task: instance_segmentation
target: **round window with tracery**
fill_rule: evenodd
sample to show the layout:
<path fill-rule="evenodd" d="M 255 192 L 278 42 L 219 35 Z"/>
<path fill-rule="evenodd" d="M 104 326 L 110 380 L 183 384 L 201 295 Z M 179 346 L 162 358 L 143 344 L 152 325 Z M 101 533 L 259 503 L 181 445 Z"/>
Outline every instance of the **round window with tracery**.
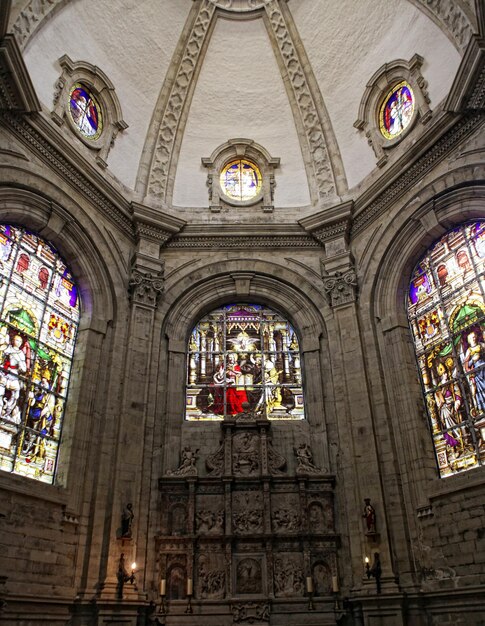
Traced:
<path fill-rule="evenodd" d="M 391 89 L 387 94 L 382 103 L 379 113 L 379 125 L 381 133 L 385 138 L 390 140 L 394 139 L 403 133 L 409 126 L 413 118 L 415 108 L 415 104 L 413 92 L 410 86 L 406 81 L 402 81 Z"/>
<path fill-rule="evenodd" d="M 90 140 L 95 140 L 101 135 L 103 124 L 101 109 L 97 101 L 93 95 L 85 86 L 80 83 L 75 83 L 70 90 L 69 101 L 69 110 L 72 122 L 83 137 Z"/>
<path fill-rule="evenodd" d="M 232 200 L 242 202 L 254 199 L 260 194 L 262 185 L 262 177 L 259 169 L 253 162 L 243 159 L 237 159 L 226 164 L 221 173 L 220 178 L 220 183 L 223 193 Z"/>

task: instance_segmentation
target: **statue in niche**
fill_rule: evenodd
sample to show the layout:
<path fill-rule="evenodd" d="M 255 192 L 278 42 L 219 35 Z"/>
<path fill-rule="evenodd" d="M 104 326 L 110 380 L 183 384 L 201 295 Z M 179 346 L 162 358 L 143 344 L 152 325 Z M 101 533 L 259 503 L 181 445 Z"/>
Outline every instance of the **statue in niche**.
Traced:
<path fill-rule="evenodd" d="M 365 519 L 366 527 L 366 534 L 376 534 L 376 515 L 374 507 L 371 505 L 369 497 L 364 499 L 365 505 L 363 515 L 362 517 Z"/>
<path fill-rule="evenodd" d="M 279 558 L 275 560 L 274 575 L 275 595 L 278 597 L 286 597 L 299 596 L 303 595 L 304 589 L 304 581 L 303 570 L 294 559 L 285 559 Z"/>
<path fill-rule="evenodd" d="M 127 503 L 122 512 L 121 527 L 121 538 L 132 538 L 132 530 L 134 515 L 133 507 L 132 503 Z"/>
<path fill-rule="evenodd" d="M 312 575 L 314 583 L 314 595 L 321 596 L 330 594 L 332 589 L 332 582 L 331 571 L 329 567 L 325 562 L 321 561 L 316 561 L 312 568 Z"/>
<path fill-rule="evenodd" d="M 185 568 L 179 565 L 175 565 L 168 571 L 168 598 L 172 600 L 183 599 L 186 597 L 186 575 Z"/>
<path fill-rule="evenodd" d="M 234 474 L 245 475 L 251 475 L 258 471 L 260 463 L 259 454 L 259 437 L 254 433 L 243 432 L 245 433 L 239 433 L 233 437 L 233 468 Z"/>
<path fill-rule="evenodd" d="M 246 558 L 239 561 L 236 570 L 236 593 L 245 594 L 255 594 L 262 593 L 262 580 L 261 565 L 255 558 Z"/>
<path fill-rule="evenodd" d="M 321 474 L 322 470 L 315 465 L 313 461 L 313 455 L 310 446 L 306 443 L 301 443 L 298 447 L 294 447 L 294 452 L 296 456 L 297 464 L 296 474 Z"/>
<path fill-rule="evenodd" d="M 195 464 L 198 457 L 199 449 L 193 451 L 190 446 L 185 446 L 181 454 L 181 459 L 179 467 L 175 470 L 169 471 L 167 473 L 168 476 L 197 476 L 198 472 Z"/>
<path fill-rule="evenodd" d="M 313 502 L 309 507 L 308 512 L 308 516 L 310 531 L 316 533 L 320 532 L 324 532 L 325 528 L 324 523 L 323 509 L 321 503 Z"/>
<path fill-rule="evenodd" d="M 186 533 L 187 529 L 187 519 L 186 508 L 184 504 L 179 503 L 172 506 L 170 512 L 170 533 L 174 535 L 182 535 Z"/>

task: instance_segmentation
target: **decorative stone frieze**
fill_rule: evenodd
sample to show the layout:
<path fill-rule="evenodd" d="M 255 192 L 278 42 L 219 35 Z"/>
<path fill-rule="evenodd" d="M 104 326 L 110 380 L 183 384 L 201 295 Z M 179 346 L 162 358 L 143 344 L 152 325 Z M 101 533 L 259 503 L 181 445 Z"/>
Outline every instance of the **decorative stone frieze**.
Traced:
<path fill-rule="evenodd" d="M 355 301 L 357 296 L 357 276 L 354 268 L 350 268 L 347 270 L 342 272 L 337 270 L 334 274 L 324 278 L 324 290 L 331 307 L 335 308 Z"/>
<path fill-rule="evenodd" d="M 473 26 L 466 12 L 461 4 L 460 0 L 410 0 L 413 4 L 419 8 L 429 16 L 437 23 L 459 51 L 464 51 L 473 32 Z"/>
<path fill-rule="evenodd" d="M 24 5 L 12 27 L 12 30 L 20 47 L 23 49 L 32 35 L 39 27 L 44 19 L 50 16 L 54 9 L 60 8 L 68 2 L 68 0 L 28 0 Z"/>
<path fill-rule="evenodd" d="M 155 273 L 147 271 L 144 272 L 138 269 L 133 268 L 129 283 L 131 297 L 133 302 L 155 308 L 164 289 L 163 272 Z"/>
<path fill-rule="evenodd" d="M 325 138 L 324 131 L 320 117 L 323 112 L 318 110 L 306 75 L 284 16 L 276 0 L 270 0 L 264 5 L 269 19 L 269 23 L 288 75 L 289 82 L 293 91 L 295 99 L 301 119 L 313 165 L 314 176 L 317 184 L 318 194 L 321 199 L 327 200 L 336 194 L 336 185 Z"/>
<path fill-rule="evenodd" d="M 152 196 L 162 201 L 166 200 L 169 173 L 177 132 L 188 94 L 198 66 L 200 54 L 216 8 L 210 0 L 202 0 L 198 14 L 194 22 L 186 43 L 159 127 L 153 156 L 148 177 L 147 195 Z"/>

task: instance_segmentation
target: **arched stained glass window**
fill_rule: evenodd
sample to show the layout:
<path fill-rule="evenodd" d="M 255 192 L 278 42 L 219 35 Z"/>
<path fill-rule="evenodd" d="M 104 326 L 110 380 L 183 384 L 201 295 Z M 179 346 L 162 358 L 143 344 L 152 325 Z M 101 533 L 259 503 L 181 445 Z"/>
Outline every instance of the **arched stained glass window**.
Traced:
<path fill-rule="evenodd" d="M 408 299 L 408 314 L 413 336 L 439 470 L 442 477 L 464 471 L 485 464 L 485 281 L 485 220 L 465 224 L 449 232 L 433 245 L 415 268 L 410 285 Z"/>
<path fill-rule="evenodd" d="M 71 365 L 79 318 L 79 305 L 76 286 L 66 266 L 55 249 L 36 235 L 24 229 L 0 224 L 0 469 L 49 483 L 53 482 L 70 375 Z"/>
<path fill-rule="evenodd" d="M 216 309 L 200 320 L 191 334 L 188 347 L 186 409 L 186 420 L 216 420 L 243 412 L 242 403 L 248 402 L 251 410 L 262 417 L 272 419 L 304 419 L 304 409 L 299 346 L 295 331 L 285 318 L 275 311 L 267 307 L 253 304 L 231 304 Z"/>

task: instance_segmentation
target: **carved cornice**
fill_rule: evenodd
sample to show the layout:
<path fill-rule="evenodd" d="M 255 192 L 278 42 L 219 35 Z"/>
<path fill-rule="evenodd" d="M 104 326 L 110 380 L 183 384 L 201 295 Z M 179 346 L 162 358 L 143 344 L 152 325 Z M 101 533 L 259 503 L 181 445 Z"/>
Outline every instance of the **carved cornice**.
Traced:
<path fill-rule="evenodd" d="M 163 267 L 159 272 L 152 272 L 144 271 L 134 267 L 129 281 L 130 295 L 133 303 L 155 308 L 164 289 Z"/>
<path fill-rule="evenodd" d="M 331 307 L 335 308 L 355 301 L 357 296 L 357 278 L 355 269 L 352 267 L 343 272 L 338 271 L 323 278 L 324 290 Z"/>
<path fill-rule="evenodd" d="M 110 220 L 127 235 L 134 237 L 134 229 L 131 219 L 124 213 L 122 209 L 112 202 L 107 195 L 103 193 L 66 158 L 61 152 L 45 139 L 46 138 L 24 119 L 10 113 L 6 113 L 3 118 L 9 128 L 13 132 L 32 150 L 52 167 L 55 172 L 63 178 L 86 197 Z"/>
<path fill-rule="evenodd" d="M 251 235 L 231 236 L 226 235 L 214 236 L 187 236 L 181 235 L 174 237 L 171 241 L 166 244 L 166 248 L 186 248 L 209 249 L 214 248 L 221 249 L 274 248 L 318 248 L 319 244 L 310 236 L 305 235 L 287 236 L 270 235 L 264 236 Z"/>
<path fill-rule="evenodd" d="M 268 21 L 281 55 L 296 102 L 312 160 L 319 197 L 325 199 L 336 195 L 336 184 L 329 156 L 323 128 L 312 92 L 293 40 L 277 0 L 269 0 L 265 5 L 265 9 L 268 16 Z"/>
<path fill-rule="evenodd" d="M 0 45 L 0 109 L 5 110 L 24 112 L 28 112 L 39 111 L 41 107 L 37 97 L 24 62 L 17 43 L 12 35 L 6 35 L 3 39 Z"/>
<path fill-rule="evenodd" d="M 456 113 L 464 111 L 468 109 L 475 110 L 484 108 L 485 104 L 485 38 L 481 38 L 477 36 L 473 36 L 470 41 L 462 60 L 457 74 L 445 103 L 445 110 L 451 111 Z"/>
<path fill-rule="evenodd" d="M 173 235 L 177 233 L 185 226 L 186 222 L 180 219 L 160 211 L 136 202 L 132 202 L 131 206 L 135 223 L 137 236 L 164 245 Z"/>
<path fill-rule="evenodd" d="M 480 112 L 464 117 L 460 120 L 447 132 L 436 141 L 411 166 L 404 169 L 404 173 L 398 177 L 365 207 L 360 209 L 353 222 L 351 234 L 355 235 L 362 231 L 369 224 L 380 216 L 401 196 L 409 189 L 416 185 L 419 180 L 438 163 L 448 155 L 450 151 L 457 147 L 464 138 L 478 128 L 485 118 Z"/>
<path fill-rule="evenodd" d="M 351 218 L 353 210 L 353 201 L 349 201 L 336 206 L 322 211 L 309 217 L 303 218 L 298 223 L 322 245 L 326 242 L 334 239 L 344 237 L 346 240 L 350 230 Z"/>
<path fill-rule="evenodd" d="M 474 31 L 474 27 L 470 19 L 459 0 L 409 0 L 416 6 L 430 17 L 442 30 L 459 51 L 463 52 L 467 46 L 468 42 Z"/>
<path fill-rule="evenodd" d="M 163 202 L 166 200 L 170 167 L 175 145 L 178 129 L 200 58 L 200 54 L 216 8 L 210 0 L 202 0 L 198 13 L 188 37 L 163 114 L 158 131 L 156 143 L 148 177 L 147 196 L 155 197 Z"/>

